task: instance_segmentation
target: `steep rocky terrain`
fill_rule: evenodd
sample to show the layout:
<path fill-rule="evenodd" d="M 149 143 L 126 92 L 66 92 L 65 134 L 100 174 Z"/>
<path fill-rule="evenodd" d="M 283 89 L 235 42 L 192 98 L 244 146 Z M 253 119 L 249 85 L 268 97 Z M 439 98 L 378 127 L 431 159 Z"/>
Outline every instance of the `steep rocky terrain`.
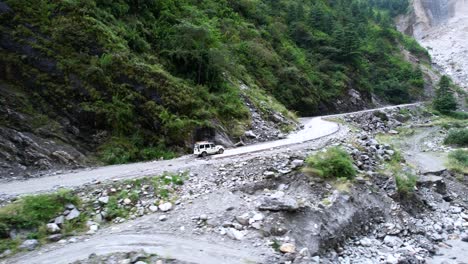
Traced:
<path fill-rule="evenodd" d="M 341 118 L 345 125 L 337 134 L 317 140 L 284 148 L 272 149 L 252 156 L 246 155 L 199 165 L 193 164 L 188 173 L 175 178 L 170 174 L 126 181 L 110 181 L 78 187 L 74 191 L 83 201 L 80 206 L 69 205 L 49 223 L 48 244 L 38 249 L 39 242 L 33 239 L 25 240 L 23 248 L 30 251 L 6 259 L 6 263 L 64 263 L 74 261 L 78 263 L 136 263 L 140 261 L 147 263 L 260 263 L 440 263 L 462 263 L 466 255 L 462 249 L 467 242 L 468 212 L 468 188 L 466 175 L 458 179 L 449 171 L 418 171 L 415 164 L 405 161 L 406 146 L 400 152 L 382 141 L 389 140 L 393 143 L 407 140 L 404 131 L 416 127 L 424 130 L 434 117 L 420 108 L 394 109 L 348 115 Z M 306 170 L 306 157 L 338 145 L 349 153 L 359 174 L 354 180 L 336 179 L 325 179 Z M 89 217 L 84 234 L 76 236 L 64 236 L 60 231 L 70 219 L 77 219 L 79 215 Z M 155 179 L 167 180 L 169 196 L 162 196 L 153 190 Z M 407 173 L 417 175 L 417 181 L 404 192 L 399 177 Z M 442 141 L 425 137 L 421 140 L 432 142 L 431 151 L 447 150 L 438 145 Z M 125 214 L 116 215 L 111 203 L 115 203 Z M 388 170 L 390 165 L 397 167 L 397 171 Z M 11 251 L 5 251 L 3 256 L 8 257 Z M 132 252 L 140 248 L 146 252 Z"/>
<path fill-rule="evenodd" d="M 468 47 L 466 44 L 468 41 L 468 1 L 464 0 L 414 0 L 412 3 L 412 8 L 409 14 L 402 16 L 397 19 L 397 25 L 399 30 L 415 37 L 420 43 L 420 44 L 428 49 L 433 61 L 443 74 L 449 75 L 466 92 L 468 89 Z"/>
<path fill-rule="evenodd" d="M 420 66 L 427 58 L 425 50 L 395 30 L 390 18 L 406 9 L 405 1 L 395 1 L 389 6 L 380 2 L 346 1 L 191 1 L 144 1 L 122 0 L 110 2 L 101 0 L 79 1 L 60 1 L 0 0 L 0 173 L 2 177 L 31 177 L 38 171 L 76 168 L 101 163 L 113 164 L 172 157 L 189 152 L 194 140 L 210 139 L 227 146 L 240 142 L 250 143 L 278 138 L 297 127 L 293 111 L 303 116 L 359 110 L 380 103 L 403 103 L 422 99 L 428 83 Z"/>

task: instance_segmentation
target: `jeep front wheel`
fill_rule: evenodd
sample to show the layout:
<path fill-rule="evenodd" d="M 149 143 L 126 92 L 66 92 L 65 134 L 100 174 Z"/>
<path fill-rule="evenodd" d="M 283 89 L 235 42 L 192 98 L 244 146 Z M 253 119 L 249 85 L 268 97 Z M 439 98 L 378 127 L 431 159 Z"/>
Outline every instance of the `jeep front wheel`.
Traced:
<path fill-rule="evenodd" d="M 207 156 L 207 152 L 202 152 L 201 157 L 206 157 Z"/>

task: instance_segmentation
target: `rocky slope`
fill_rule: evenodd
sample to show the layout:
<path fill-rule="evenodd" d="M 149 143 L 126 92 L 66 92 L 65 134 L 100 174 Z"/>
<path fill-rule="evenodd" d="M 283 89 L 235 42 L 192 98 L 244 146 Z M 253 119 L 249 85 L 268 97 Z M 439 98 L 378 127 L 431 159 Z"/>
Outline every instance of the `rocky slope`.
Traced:
<path fill-rule="evenodd" d="M 429 50 L 432 60 L 443 73 L 452 77 L 454 81 L 466 91 L 468 90 L 468 47 L 466 44 L 468 41 L 468 1 L 464 0 L 413 0 L 410 13 L 397 19 L 397 25 L 399 30 L 415 37 L 421 44 Z"/>
<path fill-rule="evenodd" d="M 87 234 L 72 238 L 62 237 L 41 249 L 36 249 L 38 243 L 29 242 L 24 246 L 33 245 L 31 251 L 5 260 L 13 262 L 58 263 L 80 260 L 76 263 L 92 263 L 96 261 L 111 263 L 122 261 L 138 262 L 137 257 L 150 263 L 219 263 L 220 259 L 225 263 L 421 263 L 435 261 L 431 258 L 435 253 L 438 260 L 452 262 L 463 259 L 463 240 L 467 240 L 468 214 L 468 192 L 467 177 L 456 179 L 447 171 L 433 171 L 428 174 L 418 172 L 402 159 L 398 160 L 403 170 L 418 175 L 417 185 L 412 193 L 401 194 L 395 175 L 385 171 L 386 167 L 398 154 L 390 146 L 375 139 L 377 133 L 396 139 L 405 128 L 425 123 L 431 116 L 418 109 L 401 111 L 395 109 L 347 116 L 343 119 L 352 129 L 343 128 L 338 134 L 312 142 L 292 146 L 288 149 L 269 150 L 254 156 L 239 156 L 227 162 L 192 167 L 184 184 L 172 189 L 177 198 L 173 203 L 154 195 L 146 181 L 104 182 L 78 188 L 74 191 L 86 202 L 78 210 L 94 219 L 89 222 Z M 354 163 L 360 174 L 354 181 L 326 180 L 302 170 L 306 156 L 334 145 L 340 145 L 352 155 Z M 136 191 L 139 197 L 118 200 L 118 207 L 130 211 L 128 218 L 106 219 L 108 198 L 123 190 Z M 136 248 L 143 249 L 149 254 L 131 252 Z M 453 255 L 449 252 L 450 244 L 459 252 Z M 67 210 L 63 215 L 67 216 L 74 210 Z"/>
<path fill-rule="evenodd" d="M 2 176 L 28 176 L 45 169 L 69 169 L 101 162 L 111 164 L 166 158 L 189 152 L 194 140 L 210 139 L 228 146 L 239 142 L 250 143 L 281 137 L 287 132 L 297 128 L 292 110 L 303 116 L 363 109 L 377 103 L 402 103 L 418 100 L 424 97 L 425 80 L 419 63 L 408 63 L 408 56 L 419 62 L 427 60 L 424 50 L 394 30 L 385 6 L 355 0 L 333 2 L 321 0 L 315 2 L 279 1 L 137 1 L 123 0 L 116 2 L 97 1 L 60 1 L 0 0 L 0 163 Z M 389 10 L 392 15 L 402 11 L 405 5 Z"/>

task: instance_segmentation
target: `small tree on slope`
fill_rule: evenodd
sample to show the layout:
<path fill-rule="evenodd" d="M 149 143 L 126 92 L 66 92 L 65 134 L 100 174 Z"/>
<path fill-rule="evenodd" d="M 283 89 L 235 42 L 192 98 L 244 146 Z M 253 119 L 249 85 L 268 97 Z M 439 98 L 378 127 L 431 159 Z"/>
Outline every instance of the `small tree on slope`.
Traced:
<path fill-rule="evenodd" d="M 433 101 L 433 103 L 434 109 L 444 114 L 451 113 L 449 112 L 454 111 L 457 109 L 457 105 L 456 100 L 453 93 L 450 88 L 450 80 L 445 74 L 441 79 L 439 83 L 439 88 L 436 92 L 436 95 Z"/>

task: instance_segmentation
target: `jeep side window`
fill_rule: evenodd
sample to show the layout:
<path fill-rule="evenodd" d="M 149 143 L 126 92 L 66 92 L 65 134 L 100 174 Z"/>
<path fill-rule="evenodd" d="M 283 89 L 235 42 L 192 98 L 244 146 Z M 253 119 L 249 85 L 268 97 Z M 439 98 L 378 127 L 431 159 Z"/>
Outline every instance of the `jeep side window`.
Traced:
<path fill-rule="evenodd" d="M 213 148 L 216 146 L 214 144 L 210 144 L 210 147 Z"/>
<path fill-rule="evenodd" d="M 200 145 L 200 148 L 203 149 L 204 149 L 205 145 Z"/>
<path fill-rule="evenodd" d="M 204 146 L 208 149 L 209 147 L 210 149 L 210 145 L 208 144 Z"/>

